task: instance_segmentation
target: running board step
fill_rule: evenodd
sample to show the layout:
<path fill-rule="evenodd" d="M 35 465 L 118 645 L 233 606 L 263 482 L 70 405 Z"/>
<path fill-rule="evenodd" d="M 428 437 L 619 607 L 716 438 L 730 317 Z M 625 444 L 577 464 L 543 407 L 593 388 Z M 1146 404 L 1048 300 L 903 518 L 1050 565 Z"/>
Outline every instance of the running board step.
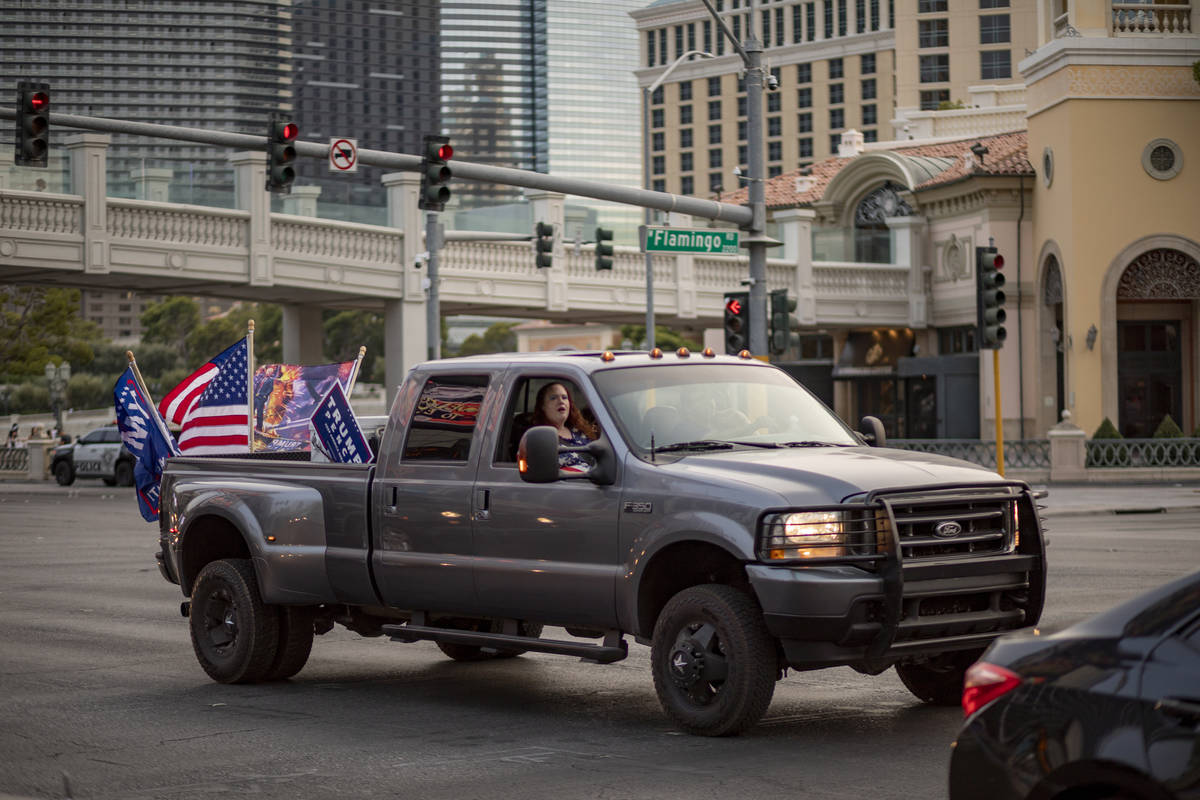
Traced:
<path fill-rule="evenodd" d="M 388 624 L 382 626 L 382 632 L 390 637 L 392 641 L 407 642 L 425 640 L 498 649 L 521 650 L 579 657 L 584 660 L 604 664 L 611 663 L 625 659 L 628 654 L 628 646 L 619 631 L 606 632 L 604 644 L 596 644 L 538 638 L 498 633 L 483 632 L 407 624 Z"/>

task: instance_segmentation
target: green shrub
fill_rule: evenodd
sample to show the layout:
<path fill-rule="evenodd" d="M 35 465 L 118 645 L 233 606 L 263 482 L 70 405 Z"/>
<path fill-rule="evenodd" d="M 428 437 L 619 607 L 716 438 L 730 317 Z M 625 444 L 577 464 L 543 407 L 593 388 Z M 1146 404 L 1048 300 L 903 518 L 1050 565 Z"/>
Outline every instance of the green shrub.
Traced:
<path fill-rule="evenodd" d="M 1106 416 L 1091 438 L 1096 439 L 1117 439 L 1124 438 L 1116 427 Z"/>
<path fill-rule="evenodd" d="M 1131 461 L 1131 453 L 1128 445 L 1122 443 L 1113 445 L 1105 450 L 1109 456 L 1103 459 L 1093 452 L 1092 448 L 1088 448 L 1086 466 L 1091 467 L 1098 466 L 1102 464 L 1106 466 L 1128 466 Z M 1093 435 L 1092 440 L 1112 440 L 1125 438 L 1107 416 Z"/>
<path fill-rule="evenodd" d="M 67 391 L 67 406 L 76 409 L 90 409 L 111 408 L 114 402 L 112 393 L 114 380 L 108 381 L 100 376 L 92 374 L 74 374 L 69 379 Z"/>
<path fill-rule="evenodd" d="M 1153 438 L 1184 438 L 1184 433 L 1168 413 L 1160 423 L 1153 434 Z"/>

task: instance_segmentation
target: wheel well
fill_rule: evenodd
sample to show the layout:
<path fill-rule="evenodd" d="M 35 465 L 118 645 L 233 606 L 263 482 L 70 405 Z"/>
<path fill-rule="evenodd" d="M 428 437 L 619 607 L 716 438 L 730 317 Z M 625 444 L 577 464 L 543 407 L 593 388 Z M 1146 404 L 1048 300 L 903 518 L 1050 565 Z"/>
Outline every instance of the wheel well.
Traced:
<path fill-rule="evenodd" d="M 648 637 L 652 634 L 658 615 L 669 599 L 680 591 L 691 586 L 711 583 L 729 585 L 749 589 L 750 584 L 742 562 L 727 551 L 713 544 L 692 541 L 673 544 L 656 554 L 646 568 L 639 586 L 638 599 L 638 634 Z"/>
<path fill-rule="evenodd" d="M 206 516 L 196 520 L 189 525 L 185 536 L 181 562 L 181 582 L 189 591 L 200 571 L 209 563 L 216 560 L 230 558 L 250 559 L 250 552 L 239 530 L 229 521 L 217 516 Z"/>
<path fill-rule="evenodd" d="M 1152 778 L 1126 765 L 1114 762 L 1089 760 L 1070 763 L 1056 770 L 1037 786 L 1030 796 L 1052 800 L 1098 800 L 1104 798 L 1116 797 L 1140 800 L 1168 800 L 1171 796 L 1157 785 Z M 1051 786 L 1069 786 L 1061 792 L 1051 795 Z"/>

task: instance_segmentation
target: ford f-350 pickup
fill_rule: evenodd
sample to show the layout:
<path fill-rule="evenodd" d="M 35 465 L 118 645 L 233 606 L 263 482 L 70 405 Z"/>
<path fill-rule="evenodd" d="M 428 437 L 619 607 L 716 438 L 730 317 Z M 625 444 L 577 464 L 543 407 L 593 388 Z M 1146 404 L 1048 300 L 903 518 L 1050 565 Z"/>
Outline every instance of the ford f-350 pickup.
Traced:
<path fill-rule="evenodd" d="M 759 721 L 785 671 L 845 666 L 874 675 L 894 666 L 905 685 L 924 702 L 957 704 L 965 669 L 996 636 L 1037 623 L 1046 591 L 1044 540 L 1031 488 L 964 461 L 865 444 L 883 439 L 879 422 L 866 417 L 867 435 L 856 433 L 780 369 L 752 359 L 683 351 L 507 354 L 430 362 L 416 366 L 400 386 L 374 463 L 351 465 L 231 458 L 171 458 L 163 476 L 159 566 L 165 578 L 181 586 L 195 654 L 206 673 L 219 682 L 255 682 L 291 678 L 307 663 L 314 637 L 339 624 L 360 634 L 407 642 L 432 639 L 451 659 L 476 660 L 545 651 L 607 664 L 627 656 L 626 635 L 650 647 L 654 685 L 663 708 L 682 729 L 702 735 L 736 734 Z M 564 446 L 552 426 L 530 426 L 537 391 L 549 382 L 562 384 L 600 435 L 586 445 Z M 560 468 L 563 452 L 575 452 L 582 471 Z M 566 636 L 542 638 L 543 626 L 565 627 Z"/>

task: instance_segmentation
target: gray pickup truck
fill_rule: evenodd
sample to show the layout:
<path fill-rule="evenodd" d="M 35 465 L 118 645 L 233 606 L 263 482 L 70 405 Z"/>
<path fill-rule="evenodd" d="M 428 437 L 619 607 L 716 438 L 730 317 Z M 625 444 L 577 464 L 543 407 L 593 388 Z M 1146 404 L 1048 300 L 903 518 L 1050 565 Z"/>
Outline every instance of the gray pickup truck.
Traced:
<path fill-rule="evenodd" d="M 786 671 L 845 666 L 874 675 L 894 666 L 905 685 L 924 702 L 957 704 L 965 669 L 995 637 L 1037 623 L 1046 590 L 1044 540 L 1031 488 L 966 462 L 882 447 L 882 427 L 871 417 L 857 434 L 780 369 L 754 359 L 681 352 L 509 354 L 437 361 L 415 366 L 398 392 L 374 464 L 351 465 L 222 458 L 172 458 L 162 482 L 160 570 L 182 588 L 195 654 L 206 673 L 219 682 L 258 682 L 293 677 L 308 660 L 314 637 L 339 624 L 364 636 L 387 636 L 398 643 L 432 639 L 451 659 L 470 661 L 544 651 L 609 664 L 627 656 L 626 635 L 649 647 L 655 688 L 663 708 L 682 729 L 702 735 L 734 735 L 759 721 Z M 553 427 L 532 425 L 538 391 L 551 382 L 564 386 L 597 438 L 564 446 Z M 543 625 L 566 629 L 558 638 L 542 637 Z"/>

